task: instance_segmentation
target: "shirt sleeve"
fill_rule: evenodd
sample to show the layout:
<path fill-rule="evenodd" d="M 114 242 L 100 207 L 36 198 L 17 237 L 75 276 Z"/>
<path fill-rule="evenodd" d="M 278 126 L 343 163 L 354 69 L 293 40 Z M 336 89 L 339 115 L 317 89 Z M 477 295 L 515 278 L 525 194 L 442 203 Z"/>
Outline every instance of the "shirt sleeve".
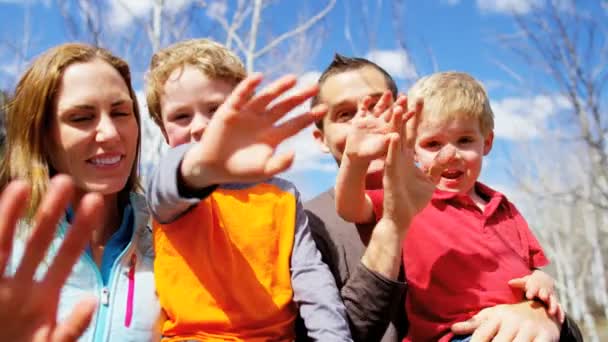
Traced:
<path fill-rule="evenodd" d="M 382 216 L 382 212 L 384 211 L 384 190 L 382 189 L 375 189 L 371 190 L 365 190 L 365 192 L 371 201 L 372 203 L 372 209 L 374 210 L 374 214 L 376 219 L 376 222 L 378 222 Z"/>
<path fill-rule="evenodd" d="M 210 195 L 217 186 L 213 186 L 194 191 L 185 189 L 181 181 L 180 172 L 181 162 L 185 154 L 190 148 L 192 144 L 184 144 L 169 150 L 162 158 L 152 175 L 148 183 L 146 194 L 146 199 L 152 215 L 159 223 L 169 223 L 175 221 L 203 199 Z"/>
<path fill-rule="evenodd" d="M 583 342 L 583 338 L 580 329 L 577 325 L 572 318 L 566 315 L 566 319 L 562 325 L 560 335 L 560 342 Z"/>
<path fill-rule="evenodd" d="M 356 268 L 342 288 L 341 293 L 350 320 L 353 339 L 360 341 L 380 341 L 385 333 L 389 324 L 394 316 L 394 311 L 404 307 L 404 297 L 407 285 L 403 282 L 391 280 L 367 268 L 363 263 L 359 262 Z M 398 322 L 405 327 L 397 327 L 398 331 L 406 330 L 407 320 L 403 309 L 403 315 Z"/>
<path fill-rule="evenodd" d="M 298 307 L 309 337 L 317 341 L 352 341 L 346 314 L 346 310 L 338 292 L 335 281 L 328 267 L 321 259 L 321 255 L 312 237 L 308 223 L 308 219 L 301 204 L 299 196 L 296 191 L 296 222 L 294 242 L 291 260 L 291 278 L 295 301 Z"/>

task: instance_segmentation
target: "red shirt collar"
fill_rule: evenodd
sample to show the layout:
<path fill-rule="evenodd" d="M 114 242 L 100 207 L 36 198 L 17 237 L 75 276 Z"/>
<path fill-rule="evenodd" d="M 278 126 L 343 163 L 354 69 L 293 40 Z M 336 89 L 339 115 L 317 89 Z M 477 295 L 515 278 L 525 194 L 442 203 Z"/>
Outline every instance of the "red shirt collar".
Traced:
<path fill-rule="evenodd" d="M 479 194 L 483 197 L 488 199 L 486 207 L 485 212 L 494 211 L 506 197 L 501 193 L 480 182 L 475 182 L 475 188 L 478 194 Z M 461 194 L 456 192 L 452 192 L 436 189 L 433 194 L 432 201 L 445 201 L 454 200 L 463 204 L 474 204 L 469 195 L 467 194 Z"/>

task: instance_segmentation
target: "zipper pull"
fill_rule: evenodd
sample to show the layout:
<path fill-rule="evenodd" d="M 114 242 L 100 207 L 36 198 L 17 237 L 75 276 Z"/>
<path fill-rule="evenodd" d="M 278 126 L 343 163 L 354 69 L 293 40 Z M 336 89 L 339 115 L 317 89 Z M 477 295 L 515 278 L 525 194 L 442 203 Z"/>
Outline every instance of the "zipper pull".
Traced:
<path fill-rule="evenodd" d="M 110 296 L 109 290 L 107 287 L 103 287 L 101 293 L 101 304 L 107 306 L 109 303 L 109 294 Z"/>

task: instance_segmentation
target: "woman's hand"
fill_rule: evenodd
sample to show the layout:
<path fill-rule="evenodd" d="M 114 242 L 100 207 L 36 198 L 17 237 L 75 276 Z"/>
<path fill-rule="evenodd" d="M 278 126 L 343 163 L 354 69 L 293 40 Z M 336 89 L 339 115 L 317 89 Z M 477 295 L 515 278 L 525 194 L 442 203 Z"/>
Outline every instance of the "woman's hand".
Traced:
<path fill-rule="evenodd" d="M 12 275 L 4 275 L 12 250 L 12 246 L 17 223 L 28 204 L 29 188 L 24 181 L 13 181 L 4 190 L 0 197 L 0 321 L 2 325 L 0 332 L 0 341 L 74 341 L 85 331 L 96 308 L 96 301 L 92 298 L 83 299 L 65 321 L 57 323 L 56 318 L 61 288 L 71 272 L 73 266 L 90 240 L 91 233 L 100 219 L 102 200 L 100 194 L 88 194 L 83 197 L 76 211 L 76 216 L 55 257 L 50 263 L 47 271 L 41 280 L 35 280 L 34 275 L 39 265 L 44 259 L 50 244 L 55 236 L 57 225 L 72 197 L 74 190 L 74 186 L 69 176 L 56 176 L 51 180 L 48 190 L 37 211 L 34 218 L 33 230 L 29 238 L 21 263 Z"/>

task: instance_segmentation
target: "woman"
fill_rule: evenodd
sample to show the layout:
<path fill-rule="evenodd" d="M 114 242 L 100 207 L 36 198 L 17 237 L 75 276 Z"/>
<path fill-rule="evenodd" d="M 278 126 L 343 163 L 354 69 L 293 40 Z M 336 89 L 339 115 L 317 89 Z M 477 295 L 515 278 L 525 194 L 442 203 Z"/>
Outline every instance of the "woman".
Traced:
<path fill-rule="evenodd" d="M 86 193 L 95 192 L 102 194 L 104 208 L 95 226 L 86 251 L 77 261 L 60 295 L 57 319 L 62 320 L 73 310 L 79 300 L 88 295 L 97 299 L 98 308 L 81 340 L 86 341 L 121 341 L 125 340 L 148 341 L 154 338 L 155 327 L 160 311 L 155 293 L 152 263 L 153 255 L 147 210 L 142 196 L 136 193 L 138 186 L 137 167 L 140 140 L 139 131 L 140 120 L 136 97 L 131 85 L 130 73 L 127 63 L 105 50 L 81 44 L 63 44 L 47 51 L 37 58 L 21 78 L 7 112 L 7 133 L 8 151 L 0 171 L 0 188 L 4 188 L 11 180 L 22 179 L 30 183 L 32 187 L 27 217 L 19 227 L 6 272 L 17 276 L 21 259 L 27 260 L 26 241 L 34 223 L 33 214 L 39 207 L 52 176 L 61 173 L 70 175 L 75 185 L 73 207 L 77 207 Z M 67 210 L 50 245 L 48 258 L 55 254 L 70 229 L 73 211 Z M 38 278 L 44 274 L 49 262 L 43 262 L 36 272 Z"/>

